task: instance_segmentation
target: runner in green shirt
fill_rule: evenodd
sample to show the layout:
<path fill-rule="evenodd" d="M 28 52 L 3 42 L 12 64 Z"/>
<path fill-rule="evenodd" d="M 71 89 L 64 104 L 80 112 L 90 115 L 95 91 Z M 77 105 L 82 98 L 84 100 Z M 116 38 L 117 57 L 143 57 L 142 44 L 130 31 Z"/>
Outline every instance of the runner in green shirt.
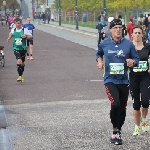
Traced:
<path fill-rule="evenodd" d="M 32 35 L 29 31 L 28 29 L 22 27 L 22 23 L 20 19 L 18 18 L 14 20 L 16 21 L 15 22 L 16 28 L 13 28 L 9 34 L 8 39 L 7 37 L 7 41 L 8 43 L 13 36 L 13 47 L 14 55 L 16 56 L 17 62 L 17 68 L 19 76 L 17 79 L 18 82 L 23 82 L 24 80 L 23 75 L 25 63 L 25 58 L 27 50 L 26 43 L 26 41 L 27 39 L 32 40 Z"/>

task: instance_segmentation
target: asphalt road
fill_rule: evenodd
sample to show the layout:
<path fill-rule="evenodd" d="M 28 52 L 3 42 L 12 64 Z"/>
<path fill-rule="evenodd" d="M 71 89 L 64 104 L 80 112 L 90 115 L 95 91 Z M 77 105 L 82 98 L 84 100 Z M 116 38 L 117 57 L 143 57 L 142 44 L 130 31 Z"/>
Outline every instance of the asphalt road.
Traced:
<path fill-rule="evenodd" d="M 18 76 L 15 57 L 11 48 L 11 42 L 6 44 L 6 40 L 9 30 L 5 28 L 0 30 L 0 44 L 5 46 L 5 54 L 6 64 L 4 68 L 0 68 L 0 84 L 1 86 L 0 91 L 3 96 L 3 101 L 5 106 L 14 150 L 128 150 L 150 150 L 149 133 L 137 137 L 133 137 L 132 134 L 134 126 L 132 114 L 132 101 L 130 100 L 129 102 L 126 121 L 122 131 L 123 135 L 124 145 L 120 146 L 115 146 L 108 143 L 111 132 L 111 126 L 109 118 L 109 102 L 105 93 L 104 86 L 102 80 L 102 72 L 96 69 L 95 53 L 95 49 L 89 48 L 91 46 L 84 46 L 71 38 L 67 40 L 62 36 L 73 36 L 75 40 L 79 37 L 84 40 L 91 40 L 91 44 L 95 39 L 91 38 L 86 35 L 83 35 L 69 31 L 61 31 L 57 28 L 53 28 L 48 26 L 44 27 L 37 27 L 39 30 L 35 30 L 34 37 L 34 61 L 26 61 L 25 72 L 24 71 L 25 83 L 17 83 L 16 80 Z M 53 31 L 53 35 L 49 33 L 48 27 Z M 47 30 L 47 33 L 43 32 L 42 30 Z M 61 38 L 59 38 L 59 33 Z"/>

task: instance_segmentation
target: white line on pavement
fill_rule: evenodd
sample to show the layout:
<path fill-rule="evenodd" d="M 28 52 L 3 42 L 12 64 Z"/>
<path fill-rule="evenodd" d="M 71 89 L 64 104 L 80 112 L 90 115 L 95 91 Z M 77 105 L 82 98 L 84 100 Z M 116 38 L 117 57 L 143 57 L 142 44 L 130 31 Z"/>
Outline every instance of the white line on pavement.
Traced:
<path fill-rule="evenodd" d="M 103 80 L 89 80 L 92 82 L 103 82 Z"/>
<path fill-rule="evenodd" d="M 103 80 L 84 80 L 88 82 L 90 81 L 91 82 L 103 82 Z"/>
<path fill-rule="evenodd" d="M 38 50 L 41 51 L 51 51 L 49 50 Z"/>

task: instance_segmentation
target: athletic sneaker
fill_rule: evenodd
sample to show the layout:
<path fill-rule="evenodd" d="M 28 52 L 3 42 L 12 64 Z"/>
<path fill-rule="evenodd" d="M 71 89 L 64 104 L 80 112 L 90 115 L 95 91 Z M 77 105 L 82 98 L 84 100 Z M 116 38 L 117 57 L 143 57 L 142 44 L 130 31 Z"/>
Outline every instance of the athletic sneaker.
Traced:
<path fill-rule="evenodd" d="M 28 59 L 26 60 L 30 60 L 30 57 L 29 56 L 25 57 Z"/>
<path fill-rule="evenodd" d="M 147 121 L 141 121 L 142 129 L 143 132 L 148 132 L 149 131 L 149 127 Z"/>
<path fill-rule="evenodd" d="M 136 125 L 135 124 L 135 128 L 133 134 L 134 136 L 139 135 L 140 135 L 140 127 Z"/>
<path fill-rule="evenodd" d="M 17 78 L 17 82 L 21 82 L 22 81 L 22 77 L 20 76 Z"/>
<path fill-rule="evenodd" d="M 113 134 L 110 139 L 110 143 L 114 143 L 116 145 L 122 145 L 121 132 L 119 131 L 113 131 Z"/>
<path fill-rule="evenodd" d="M 24 82 L 24 78 L 25 77 L 21 76 L 21 82 Z"/>
<path fill-rule="evenodd" d="M 30 56 L 30 60 L 33 60 L 33 58 L 34 57 Z"/>

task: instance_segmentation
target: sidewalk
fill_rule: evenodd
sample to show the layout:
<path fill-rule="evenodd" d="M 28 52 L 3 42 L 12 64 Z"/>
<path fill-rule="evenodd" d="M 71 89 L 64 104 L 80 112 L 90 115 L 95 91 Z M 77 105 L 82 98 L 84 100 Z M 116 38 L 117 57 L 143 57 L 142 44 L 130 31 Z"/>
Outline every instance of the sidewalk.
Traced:
<path fill-rule="evenodd" d="M 52 25 L 60 27 L 69 28 L 67 29 L 72 29 L 76 30 L 76 25 L 67 24 L 63 24 L 62 22 L 61 26 L 59 26 L 59 22 L 57 22 L 51 21 L 50 24 L 42 24 L 45 25 Z M 78 28 L 78 31 L 84 31 L 90 33 L 97 33 L 97 29 L 90 28 L 88 27 L 84 27 L 78 26 L 79 30 Z M 38 22 L 38 20 L 36 19 L 32 22 Z"/>
<path fill-rule="evenodd" d="M 76 29 L 76 25 L 67 24 L 63 24 L 62 22 L 61 26 L 59 26 L 59 22 L 55 22 L 51 21 L 50 24 L 40 24 L 42 25 L 54 27 L 56 27 L 60 29 L 63 29 L 78 33 L 91 36 L 97 38 L 97 33 L 98 33 L 97 29 L 95 29 L 87 27 L 78 26 L 78 30 Z M 38 20 L 36 19 L 32 22 L 38 23 Z M 129 39 L 129 36 L 128 35 L 124 37 L 128 38 L 126 39 Z"/>

